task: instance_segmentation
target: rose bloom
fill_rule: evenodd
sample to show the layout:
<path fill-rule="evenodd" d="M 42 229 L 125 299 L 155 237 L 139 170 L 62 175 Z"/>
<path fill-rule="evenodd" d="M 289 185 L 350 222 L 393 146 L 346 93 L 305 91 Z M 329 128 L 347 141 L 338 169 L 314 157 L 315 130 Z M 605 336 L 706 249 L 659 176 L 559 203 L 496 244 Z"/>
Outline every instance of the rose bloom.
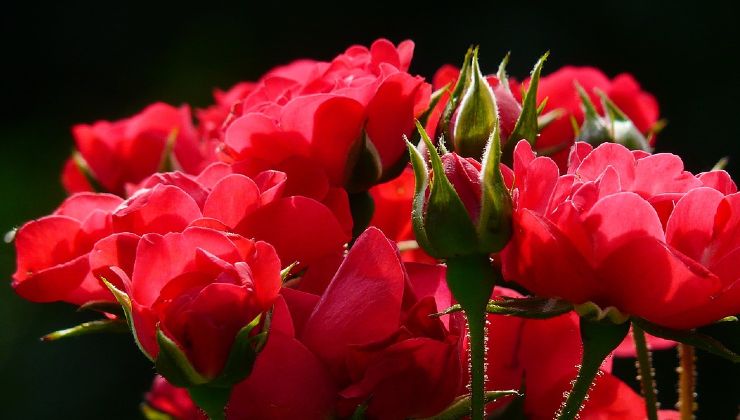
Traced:
<path fill-rule="evenodd" d="M 285 419 L 295 418 L 320 419 L 351 416 L 360 404 L 366 404 L 368 419 L 399 419 L 428 417 L 438 413 L 450 404 L 462 388 L 461 337 L 462 318 L 458 316 L 443 319 L 429 318 L 430 314 L 443 310 L 451 304 L 450 294 L 444 284 L 444 270 L 441 265 L 403 264 L 394 245 L 378 229 L 371 228 L 360 236 L 321 296 L 285 287 L 275 306 L 271 329 L 266 346 L 258 356 L 252 374 L 234 388 L 227 409 L 227 419 L 256 418 Z M 163 411 L 174 412 L 166 409 L 167 404 L 159 404 Z M 180 401 L 176 407 L 188 407 Z M 177 402 L 175 396 L 167 401 Z"/>
<path fill-rule="evenodd" d="M 605 143 L 594 149 L 586 143 L 577 143 L 571 151 L 568 173 L 560 175 L 556 163 L 550 158 L 536 157 L 526 142 L 520 142 L 515 150 L 513 195 L 514 205 L 514 235 L 502 254 L 502 265 L 505 278 L 519 283 L 535 294 L 562 298 L 577 304 L 591 301 L 602 307 L 613 306 L 621 311 L 667 327 L 682 329 L 697 327 L 740 312 L 740 289 L 735 281 L 740 275 L 740 267 L 735 262 L 740 252 L 740 196 L 735 185 L 724 171 L 715 171 L 695 176 L 683 170 L 682 160 L 674 155 L 630 151 L 619 144 Z"/>
<path fill-rule="evenodd" d="M 63 301 L 80 304 L 93 300 L 114 300 L 112 296 L 98 280 L 100 276 L 109 277 L 109 266 L 118 266 L 130 275 L 133 267 L 133 252 L 140 238 L 149 233 L 181 232 L 190 226 L 203 226 L 269 242 L 273 245 L 285 266 L 297 261 L 301 270 L 316 264 L 317 270 L 327 272 L 323 275 L 308 270 L 308 274 L 321 279 L 332 274 L 350 236 L 351 226 L 343 226 L 325 205 L 308 197 L 288 195 L 285 173 L 273 171 L 261 172 L 252 178 L 236 173 L 228 165 L 216 163 L 197 177 L 177 172 L 157 174 L 142 182 L 127 200 L 108 194 L 78 193 L 67 199 L 54 214 L 25 224 L 16 234 L 17 266 L 13 286 L 22 297 L 35 301 Z M 113 277 L 111 281 L 118 287 L 124 287 Z"/>
<path fill-rule="evenodd" d="M 403 135 L 411 136 L 414 129 L 414 120 L 427 108 L 431 87 L 420 77 L 415 77 L 407 73 L 413 51 L 413 43 L 407 40 L 396 46 L 383 38 L 374 42 L 371 47 L 353 46 L 330 62 L 303 60 L 272 70 L 253 86 L 239 103 L 233 106 L 231 115 L 227 118 L 223 135 L 224 159 L 229 162 L 240 161 L 251 167 L 274 168 L 295 157 L 317 162 L 332 186 L 344 186 L 360 190 L 366 189 L 386 177 L 397 175 L 405 161 L 407 153 Z M 358 159 L 370 159 L 375 172 L 353 175 L 354 166 Z"/>
<path fill-rule="evenodd" d="M 162 103 L 154 103 L 132 117 L 112 122 L 99 121 L 91 125 L 83 124 L 76 125 L 72 129 L 76 147 L 83 162 L 76 162 L 76 158 L 70 158 L 65 165 L 62 175 L 62 182 L 68 192 L 93 191 L 93 186 L 89 183 L 79 165 L 87 166 L 84 170 L 106 191 L 120 195 L 124 193 L 127 183 L 138 183 L 167 165 L 189 173 L 197 173 L 209 163 L 207 157 L 212 154 L 207 151 L 206 145 L 200 143 L 198 135 L 192 123 L 189 107 L 185 106 L 178 108 Z"/>

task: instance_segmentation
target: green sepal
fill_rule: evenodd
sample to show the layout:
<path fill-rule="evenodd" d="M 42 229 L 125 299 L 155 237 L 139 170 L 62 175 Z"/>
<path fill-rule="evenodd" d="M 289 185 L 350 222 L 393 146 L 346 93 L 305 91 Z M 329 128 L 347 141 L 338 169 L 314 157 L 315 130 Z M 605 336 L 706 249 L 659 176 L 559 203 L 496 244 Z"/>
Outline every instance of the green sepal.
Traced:
<path fill-rule="evenodd" d="M 603 308 L 593 302 L 589 301 L 581 304 L 574 305 L 573 308 L 580 317 L 583 318 L 595 321 L 607 320 L 613 323 L 618 324 L 626 323 L 629 319 L 629 316 L 624 314 L 615 307 L 610 306 Z"/>
<path fill-rule="evenodd" d="M 419 122 L 425 127 L 428 122 L 428 120 L 432 112 L 436 107 L 439 103 L 441 99 L 449 90 L 449 84 L 448 84 L 433 92 L 432 92 L 427 110 L 422 113 L 418 118 Z M 411 141 L 416 145 L 421 138 L 416 131 L 414 134 L 414 139 L 417 142 Z"/>
<path fill-rule="evenodd" d="M 158 172 L 170 172 L 180 170 L 182 169 L 174 153 L 175 146 L 179 132 L 179 128 L 173 128 L 170 132 L 166 140 L 164 148 L 161 157 Z"/>
<path fill-rule="evenodd" d="M 648 140 L 640 131 L 626 114 L 618 108 L 614 102 L 610 100 L 604 92 L 598 91 L 599 96 L 600 95 L 603 107 L 605 109 L 611 136 L 611 140 L 624 146 L 632 150 L 636 150 L 651 151 Z"/>
<path fill-rule="evenodd" d="M 365 403 L 358 405 L 354 411 L 350 419 L 353 420 L 362 420 L 366 419 L 368 407 L 366 403 Z"/>
<path fill-rule="evenodd" d="M 545 319 L 555 317 L 568 312 L 574 308 L 569 302 L 561 299 L 541 297 L 527 297 L 523 298 L 503 298 L 490 300 L 485 310 L 490 314 L 520 317 L 534 319 Z M 437 317 L 448 314 L 461 311 L 461 305 L 457 304 L 451 306 L 444 311 L 430 316 Z"/>
<path fill-rule="evenodd" d="M 176 420 L 171 416 L 165 413 L 160 411 L 146 403 L 142 403 L 140 406 L 140 410 L 143 416 L 147 420 Z"/>
<path fill-rule="evenodd" d="M 89 301 L 79 306 L 77 309 L 78 312 L 87 311 L 94 311 L 102 313 L 106 313 L 116 315 L 120 317 L 124 317 L 125 316 L 123 311 L 121 305 L 116 302 L 106 301 Z"/>
<path fill-rule="evenodd" d="M 254 329 L 260 327 L 262 316 L 261 314 L 256 317 L 248 324 L 241 329 L 237 334 L 231 349 L 229 356 L 221 373 L 217 378 L 209 382 L 208 386 L 230 387 L 241 381 L 250 374 L 257 356 L 266 343 L 271 322 L 271 312 L 266 313 L 259 333 L 253 334 Z"/>
<path fill-rule="evenodd" d="M 11 244 L 15 239 L 18 229 L 19 228 L 15 227 L 7 231 L 3 237 L 3 242 L 7 244 Z"/>
<path fill-rule="evenodd" d="M 504 149 L 504 161 L 508 163 L 512 162 L 512 157 L 515 144 L 522 139 L 526 139 L 534 149 L 536 145 L 537 137 L 539 130 L 538 118 L 539 112 L 537 101 L 537 94 L 539 82 L 543 65 L 549 55 L 549 51 L 539 58 L 532 71 L 529 86 L 523 97 L 522 106 L 522 110 Z"/>
<path fill-rule="evenodd" d="M 359 138 L 354 144 L 349 152 L 347 169 L 345 185 L 345 189 L 350 193 L 362 192 L 366 191 L 380 180 L 383 173 L 383 167 L 381 159 L 377 150 L 372 141 L 364 130 Z M 401 170 L 406 164 L 406 158 L 403 153 L 400 159 L 402 161 Z"/>
<path fill-rule="evenodd" d="M 432 244 L 432 249 L 423 248 L 434 257 L 444 258 L 475 253 L 478 247 L 476 229 L 465 207 L 450 181 L 445 174 L 441 158 L 423 127 L 417 121 L 417 127 L 428 150 L 433 173 L 427 205 L 421 220 L 427 241 Z M 415 199 L 419 198 L 423 200 L 424 192 L 417 189 Z M 419 244 L 424 247 L 421 240 Z"/>
<path fill-rule="evenodd" d="M 561 109 L 556 109 L 546 113 L 542 115 L 538 114 L 539 115 L 537 120 L 538 128 L 539 132 L 540 132 L 549 125 L 553 122 L 559 118 L 564 115 L 564 111 Z"/>
<path fill-rule="evenodd" d="M 129 332 L 129 328 L 125 321 L 118 319 L 104 319 L 86 322 L 85 322 L 73 327 L 53 332 L 45 335 L 41 337 L 41 341 L 48 342 L 66 338 L 90 334 L 101 333 L 124 333 Z"/>
<path fill-rule="evenodd" d="M 425 159 L 414 145 L 407 140 L 410 158 L 415 177 L 415 189 L 412 204 L 412 214 L 411 212 L 412 225 L 418 246 L 431 255 L 438 255 L 429 241 L 426 234 L 424 223 L 424 215 L 425 195 L 429 184 L 428 169 Z"/>
<path fill-rule="evenodd" d="M 599 115 L 597 110 L 590 98 L 588 94 L 579 83 L 575 82 L 575 86 L 581 100 L 584 111 L 584 120 L 581 126 L 576 131 L 576 141 L 580 141 L 587 142 L 595 146 L 605 142 L 609 142 L 612 138 L 609 127 L 604 119 Z"/>
<path fill-rule="evenodd" d="M 437 415 L 428 418 L 425 420 L 458 420 L 468 417 L 470 413 L 471 398 L 468 395 L 459 397 L 449 406 Z M 522 396 L 517 390 L 498 390 L 496 391 L 486 391 L 485 396 L 485 403 L 487 404 L 501 398 L 511 396 Z"/>
<path fill-rule="evenodd" d="M 740 363 L 740 354 L 732 350 L 717 339 L 707 333 L 713 330 L 708 327 L 704 327 L 694 330 L 677 330 L 659 326 L 637 317 L 633 317 L 632 321 L 646 332 L 654 336 L 687 344 L 721 357 L 736 363 Z"/>
<path fill-rule="evenodd" d="M 111 283 L 106 280 L 104 277 L 99 278 L 113 295 L 120 305 L 123 311 L 126 320 L 135 342 L 137 346 L 140 350 L 150 361 L 154 361 L 153 357 L 146 351 L 139 341 L 135 328 L 132 315 L 132 304 L 128 295 L 117 288 Z"/>
<path fill-rule="evenodd" d="M 478 250 L 483 253 L 491 253 L 500 251 L 508 243 L 512 233 L 512 219 L 513 207 L 510 194 L 504 182 L 500 169 L 501 149 L 500 144 L 499 125 L 496 124 L 490 137 L 482 160 L 481 177 L 481 210 L 477 226 L 477 233 L 479 246 Z"/>
<path fill-rule="evenodd" d="M 95 175 L 92 170 L 89 166 L 87 162 L 79 151 L 75 149 L 72 153 L 72 160 L 77 169 L 81 172 L 93 191 L 94 192 L 102 192 L 107 191 L 98 181 Z"/>
<path fill-rule="evenodd" d="M 179 346 L 162 331 L 157 324 L 156 333 L 156 337 L 159 348 L 159 353 L 155 361 L 156 371 L 168 380 L 174 386 L 187 388 L 208 383 L 209 379 L 197 372 Z"/>
<path fill-rule="evenodd" d="M 506 67 L 508 64 L 510 57 L 510 51 L 508 51 L 504 57 L 499 65 L 497 73 L 497 78 L 500 84 L 507 90 L 511 92 L 510 86 L 508 82 L 508 76 L 506 71 Z"/>
<path fill-rule="evenodd" d="M 193 402 L 208 416 L 209 420 L 226 420 L 225 408 L 229 400 L 231 392 L 231 387 L 195 386 L 187 388 Z"/>
<path fill-rule="evenodd" d="M 729 162 L 729 156 L 725 156 L 721 158 L 720 158 L 711 169 L 712 171 L 725 170 Z"/>
<path fill-rule="evenodd" d="M 298 263 L 299 262 L 295 261 L 294 262 L 290 264 L 286 267 L 281 270 L 280 273 L 281 280 L 284 282 L 288 279 L 292 271 Z"/>
<path fill-rule="evenodd" d="M 437 129 L 436 137 L 444 136 L 448 138 L 451 138 L 450 126 L 453 115 L 460 101 L 464 90 L 469 82 L 471 73 L 471 63 L 473 52 L 473 47 L 471 46 L 466 52 L 463 63 L 460 70 L 459 76 L 452 91 L 450 93 L 450 97 L 442 113 Z"/>
<path fill-rule="evenodd" d="M 450 131 L 452 132 L 452 149 L 461 156 L 480 159 L 493 132 L 498 125 L 498 111 L 495 96 L 488 82 L 480 70 L 478 58 L 478 48 L 473 50 L 471 65 L 470 81 L 466 87 L 455 114 L 455 119 Z"/>
<path fill-rule="evenodd" d="M 375 208 L 374 201 L 371 195 L 367 191 L 348 193 L 349 204 L 353 222 L 352 233 L 353 241 L 370 225 Z"/>

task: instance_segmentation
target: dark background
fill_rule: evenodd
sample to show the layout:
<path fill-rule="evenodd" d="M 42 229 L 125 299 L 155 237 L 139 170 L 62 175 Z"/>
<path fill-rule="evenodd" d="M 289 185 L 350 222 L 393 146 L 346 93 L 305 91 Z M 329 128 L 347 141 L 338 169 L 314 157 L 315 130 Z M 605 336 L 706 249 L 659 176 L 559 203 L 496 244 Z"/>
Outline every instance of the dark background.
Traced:
<path fill-rule="evenodd" d="M 662 116 L 670 122 L 659 138 L 658 150 L 679 153 L 691 171 L 707 170 L 722 156 L 731 155 L 729 170 L 737 180 L 740 159 L 737 106 L 740 90 L 737 79 L 738 29 L 733 11 L 705 1 L 685 6 L 679 2 L 621 1 L 574 4 L 547 2 L 501 4 L 490 2 L 477 8 L 461 9 L 452 1 L 447 8 L 430 10 L 430 2 L 403 10 L 400 2 L 390 5 L 352 1 L 320 11 L 314 3 L 297 8 L 286 3 L 258 10 L 247 2 L 228 4 L 206 1 L 196 7 L 150 1 L 144 4 L 125 2 L 5 5 L 0 15 L 2 34 L 0 93 L 0 159 L 0 230 L 4 231 L 52 211 L 64 197 L 57 175 L 73 144 L 68 128 L 74 123 L 127 117 L 157 99 L 173 104 L 209 105 L 212 87 L 226 88 L 238 81 L 254 79 L 271 67 L 303 56 L 328 60 L 355 42 L 368 45 L 379 36 L 398 42 L 409 37 L 417 43 L 412 71 L 429 77 L 442 63 L 459 63 L 469 43 L 480 43 L 483 69 L 493 73 L 501 57 L 511 49 L 510 75 L 523 78 L 543 51 L 552 50 L 544 72 L 548 73 L 565 64 L 592 64 L 611 75 L 630 71 L 660 102 Z M 153 370 L 126 335 L 85 337 L 47 344 L 37 341 L 41 335 L 91 318 L 64 304 L 32 304 L 17 298 L 6 281 L 0 284 L 0 419 L 138 419 L 137 405 L 150 382 Z M 734 419 L 740 399 L 740 368 L 701 353 L 699 361 L 699 417 L 705 419 Z M 656 354 L 661 399 L 667 409 L 675 402 L 675 351 Z M 11 245 L 0 244 L 0 275 L 9 280 L 14 267 L 14 251 Z M 620 374 L 632 375 L 632 360 L 617 362 Z"/>

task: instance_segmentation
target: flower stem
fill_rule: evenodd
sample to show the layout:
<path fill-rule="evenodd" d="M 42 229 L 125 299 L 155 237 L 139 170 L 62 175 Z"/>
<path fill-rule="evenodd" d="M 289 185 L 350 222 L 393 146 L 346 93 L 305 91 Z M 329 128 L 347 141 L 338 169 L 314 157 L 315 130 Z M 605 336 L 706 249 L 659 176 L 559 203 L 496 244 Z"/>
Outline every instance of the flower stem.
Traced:
<path fill-rule="evenodd" d="M 677 404 L 680 414 L 681 420 L 690 420 L 694 418 L 694 412 L 696 408 L 695 397 L 696 397 L 695 390 L 696 373 L 695 366 L 695 351 L 694 347 L 686 344 L 680 343 L 678 347 L 680 361 L 680 365 L 678 369 L 679 375 L 679 399 Z"/>
<path fill-rule="evenodd" d="M 470 367 L 471 420 L 481 420 L 485 418 L 485 392 L 486 336 L 487 306 L 495 284 L 496 273 L 491 266 L 488 255 L 473 255 L 452 258 L 447 261 L 447 281 L 451 292 L 463 309 L 468 321 Z"/>
<path fill-rule="evenodd" d="M 654 380 L 654 372 L 652 364 L 651 355 L 647 346 L 645 334 L 643 330 L 634 323 L 632 327 L 633 340 L 635 345 L 637 356 L 638 378 L 640 380 L 642 392 L 645 401 L 647 416 L 649 420 L 658 420 L 658 406 L 657 397 Z"/>
<path fill-rule="evenodd" d="M 629 330 L 629 323 L 615 324 L 607 320 L 592 320 L 581 317 L 580 322 L 580 333 L 583 346 L 582 362 L 577 377 L 567 398 L 557 415 L 557 420 L 571 420 L 576 419 L 582 407 L 584 401 L 603 361 L 621 342 Z"/>

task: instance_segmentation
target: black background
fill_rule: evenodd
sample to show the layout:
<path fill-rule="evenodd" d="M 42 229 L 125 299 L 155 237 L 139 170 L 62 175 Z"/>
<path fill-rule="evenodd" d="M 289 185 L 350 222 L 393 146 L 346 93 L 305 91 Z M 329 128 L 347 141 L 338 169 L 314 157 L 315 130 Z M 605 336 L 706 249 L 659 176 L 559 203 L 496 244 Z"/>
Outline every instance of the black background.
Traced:
<path fill-rule="evenodd" d="M 127 117 L 157 99 L 173 104 L 209 105 L 212 87 L 225 88 L 240 80 L 252 80 L 275 65 L 303 57 L 329 60 L 353 43 L 368 45 L 381 36 L 397 42 L 410 37 L 417 43 L 412 72 L 430 77 L 443 62 L 458 64 L 469 44 L 480 43 L 483 69 L 493 73 L 501 57 L 511 49 L 510 74 L 523 78 L 541 53 L 551 50 L 545 74 L 565 64 L 594 64 L 611 76 L 627 70 L 658 98 L 668 125 L 659 138 L 658 150 L 679 153 L 690 171 L 708 170 L 722 156 L 731 155 L 729 170 L 737 180 L 740 158 L 737 108 L 740 86 L 737 79 L 738 29 L 732 10 L 710 2 L 594 2 L 587 3 L 539 2 L 502 4 L 490 1 L 476 7 L 464 7 L 453 1 L 443 9 L 428 3 L 412 5 L 348 2 L 331 6 L 277 4 L 256 8 L 249 2 L 232 3 L 206 2 L 193 7 L 152 1 L 141 4 L 126 2 L 19 4 L 3 6 L 0 93 L 0 186 L 0 231 L 51 212 L 64 197 L 57 175 L 73 144 L 68 128 L 74 123 Z M 0 419 L 138 419 L 137 406 L 154 372 L 126 335 L 87 337 L 45 345 L 37 340 L 43 334 L 91 318 L 64 304 L 33 305 L 18 298 L 6 282 L 0 285 Z M 701 353 L 699 361 L 699 417 L 705 419 L 734 419 L 740 399 L 740 368 Z M 675 350 L 656 353 L 660 397 L 665 408 L 675 403 Z M 13 246 L 0 244 L 0 272 L 8 281 L 14 268 Z M 633 375 L 631 359 L 616 362 L 621 375 Z"/>

